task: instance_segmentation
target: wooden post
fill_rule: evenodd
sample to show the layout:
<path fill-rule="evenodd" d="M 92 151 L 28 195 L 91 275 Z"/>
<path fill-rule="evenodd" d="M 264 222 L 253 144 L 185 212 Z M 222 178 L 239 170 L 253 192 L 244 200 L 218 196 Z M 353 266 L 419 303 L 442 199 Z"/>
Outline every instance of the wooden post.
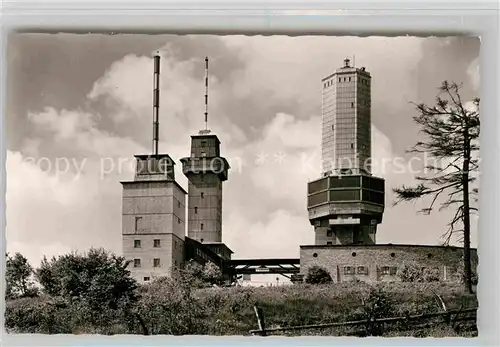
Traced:
<path fill-rule="evenodd" d="M 259 330 L 260 335 L 262 336 L 266 336 L 265 326 L 264 321 L 264 317 L 262 309 L 258 307 L 255 304 L 254 309 L 257 319 Z"/>

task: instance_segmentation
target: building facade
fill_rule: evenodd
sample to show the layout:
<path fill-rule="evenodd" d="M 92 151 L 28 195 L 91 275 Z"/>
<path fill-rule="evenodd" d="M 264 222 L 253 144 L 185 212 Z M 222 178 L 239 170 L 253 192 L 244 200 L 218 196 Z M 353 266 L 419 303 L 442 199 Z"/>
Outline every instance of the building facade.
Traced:
<path fill-rule="evenodd" d="M 220 155 L 220 142 L 217 136 L 207 131 L 200 131 L 200 133 L 191 137 L 191 156 L 181 159 L 183 167 L 183 172 L 188 179 L 188 237 L 201 243 L 210 248 L 220 256 L 225 259 L 230 259 L 232 252 L 222 241 L 222 212 L 223 182 L 227 180 L 230 167 L 226 159 Z"/>
<path fill-rule="evenodd" d="M 171 275 L 173 269 L 183 266 L 186 216 L 185 209 L 186 191 L 175 181 L 174 162 L 167 154 L 155 155 L 136 155 L 136 168 L 134 180 L 122 182 L 123 189 L 122 212 L 122 240 L 123 256 L 131 262 L 129 268 L 133 277 L 140 283 L 148 282 L 155 277 Z"/>
<path fill-rule="evenodd" d="M 359 281 L 369 282 L 392 281 L 401 281 L 399 273 L 405 264 L 420 267 L 424 275 L 432 274 L 436 279 L 446 282 L 461 282 L 461 270 L 463 266 L 463 248 L 447 246 L 403 245 L 379 244 L 377 245 L 368 245 L 348 246 L 344 245 L 328 246 L 300 246 L 300 272 L 302 276 L 306 276 L 310 268 L 314 266 L 322 267 L 328 271 L 334 282 Z M 475 273 L 478 262 L 477 250 L 471 249 L 472 255 L 473 270 Z"/>
<path fill-rule="evenodd" d="M 369 163 L 371 159 L 371 92 L 370 88 L 371 77 L 364 67 L 360 69 L 350 66 L 350 61 L 346 58 L 344 66 L 322 80 L 322 157 L 323 177 L 308 183 L 308 204 L 309 220 L 315 229 L 315 245 L 338 245 L 375 244 L 377 225 L 381 223 L 385 204 L 385 184 L 383 179 L 372 175 Z"/>
<path fill-rule="evenodd" d="M 322 79 L 322 158 L 323 174 L 327 176 L 334 174 L 370 174 L 371 140 L 371 74 L 364 68 L 360 69 L 350 66 L 350 60 L 346 59 L 342 68 L 336 70 L 330 75 Z"/>

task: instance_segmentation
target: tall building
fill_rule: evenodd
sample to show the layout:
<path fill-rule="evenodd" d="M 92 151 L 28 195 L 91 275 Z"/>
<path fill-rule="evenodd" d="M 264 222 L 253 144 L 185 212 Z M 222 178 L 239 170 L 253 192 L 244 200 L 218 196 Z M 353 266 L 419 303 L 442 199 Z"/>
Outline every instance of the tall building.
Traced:
<path fill-rule="evenodd" d="M 185 221 L 185 190 L 175 181 L 173 160 L 166 153 L 157 155 L 137 155 L 136 173 L 133 181 L 121 182 L 123 186 L 122 215 L 122 238 L 123 256 L 131 262 L 130 268 L 132 276 L 140 283 L 150 281 L 155 277 L 171 275 L 173 268 L 182 267 L 184 259 Z"/>
<path fill-rule="evenodd" d="M 130 268 L 132 276 L 140 283 L 147 282 L 158 276 L 167 276 L 172 274 L 172 270 L 177 267 L 182 267 L 184 258 L 185 224 L 185 201 L 186 192 L 175 180 L 174 162 L 168 154 L 158 154 L 159 130 L 158 112 L 159 108 L 159 92 L 160 56 L 156 55 L 154 59 L 153 127 L 153 147 L 152 154 L 146 155 L 136 155 L 136 168 L 134 180 L 122 182 L 123 188 L 122 213 L 122 240 L 123 256 L 131 262 Z"/>
<path fill-rule="evenodd" d="M 205 245 L 224 259 L 230 259 L 232 252 L 222 241 L 222 195 L 223 182 L 228 179 L 229 164 L 225 158 L 220 156 L 220 142 L 217 136 L 208 129 L 208 56 L 205 60 L 206 65 L 205 72 L 205 130 L 201 130 L 197 135 L 191 136 L 191 156 L 181 159 L 184 175 L 189 179 L 188 188 L 188 237 Z"/>
<path fill-rule="evenodd" d="M 315 245 L 363 244 L 375 244 L 377 224 L 381 223 L 384 209 L 385 189 L 384 179 L 372 176 L 369 163 L 371 159 L 371 92 L 370 87 L 371 77 L 365 68 L 356 68 L 350 65 L 350 59 L 345 59 L 344 66 L 322 80 L 322 152 L 323 178 L 308 183 L 308 209 L 310 222 L 315 227 Z"/>
<path fill-rule="evenodd" d="M 322 105 L 322 162 L 324 175 L 347 173 L 351 174 L 370 173 L 369 159 L 371 155 L 371 77 L 364 67 L 360 69 L 350 66 L 350 60 L 345 58 L 343 67 L 337 70 L 332 74 L 322 79 L 323 86 Z"/>
<path fill-rule="evenodd" d="M 227 180 L 228 176 L 228 171 L 230 167 L 226 159 L 220 156 L 220 142 L 217 136 L 206 131 L 201 131 L 200 134 L 191 136 L 191 157 L 181 159 L 183 166 L 183 172 L 188 179 L 188 237 L 207 245 L 223 258 L 228 259 L 232 253 L 230 249 L 222 243 L 222 202 L 223 182 Z"/>

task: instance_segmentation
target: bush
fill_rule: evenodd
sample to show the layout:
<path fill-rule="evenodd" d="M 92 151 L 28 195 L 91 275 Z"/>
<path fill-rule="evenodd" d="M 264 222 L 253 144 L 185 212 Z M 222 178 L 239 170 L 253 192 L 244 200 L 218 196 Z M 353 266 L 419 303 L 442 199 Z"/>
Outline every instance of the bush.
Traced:
<path fill-rule="evenodd" d="M 371 288 L 368 297 L 363 300 L 363 318 L 369 322 L 367 325 L 366 330 L 367 334 L 373 336 L 379 336 L 383 334 L 383 325 L 372 321 L 376 319 L 389 317 L 395 313 L 395 305 L 388 293 L 379 286 Z"/>
<path fill-rule="evenodd" d="M 423 282 L 424 280 L 423 272 L 421 267 L 418 263 L 414 262 L 406 262 L 402 264 L 402 265 L 398 270 L 397 275 L 402 282 Z"/>
<path fill-rule="evenodd" d="M 312 267 L 308 269 L 308 272 L 305 279 L 305 282 L 311 284 L 323 284 L 330 283 L 332 282 L 332 278 L 327 270 L 321 267 L 317 266 L 312 266 Z"/>

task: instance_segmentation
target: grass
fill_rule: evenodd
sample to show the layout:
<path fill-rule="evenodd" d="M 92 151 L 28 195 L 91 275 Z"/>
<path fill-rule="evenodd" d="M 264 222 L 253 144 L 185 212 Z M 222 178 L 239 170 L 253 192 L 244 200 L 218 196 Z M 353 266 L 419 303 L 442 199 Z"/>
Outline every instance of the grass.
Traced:
<path fill-rule="evenodd" d="M 174 334 L 179 335 L 191 333 L 213 335 L 249 335 L 249 331 L 258 328 L 253 306 L 258 304 L 263 310 L 267 328 L 349 321 L 362 319 L 366 313 L 363 305 L 373 299 L 370 295 L 372 286 L 362 283 L 340 283 L 327 285 L 309 285 L 305 284 L 279 287 L 242 287 L 201 289 L 185 294 L 180 286 L 171 285 L 145 288 L 146 292 L 134 308 L 142 317 L 151 334 Z M 93 319 L 94 313 L 71 304 L 65 307 L 59 307 L 49 303 L 54 298 L 45 298 L 22 299 L 8 302 L 6 313 L 6 329 L 11 332 L 42 333 L 89 333 L 112 334 L 142 333 L 139 324 L 123 315 L 121 311 L 108 310 Z M 462 286 L 445 283 L 384 283 L 379 285 L 381 291 L 389 300 L 391 316 L 437 312 L 441 309 L 434 293 L 438 294 L 444 301 L 448 309 L 477 307 L 476 297 L 463 292 Z M 382 336 L 464 336 L 475 334 L 468 332 L 457 332 L 448 325 L 437 322 L 432 327 L 417 329 L 412 328 L 393 330 L 389 328 L 382 332 Z M 318 335 L 339 336 L 353 333 L 347 329 L 335 328 L 295 331 L 281 335 Z"/>

